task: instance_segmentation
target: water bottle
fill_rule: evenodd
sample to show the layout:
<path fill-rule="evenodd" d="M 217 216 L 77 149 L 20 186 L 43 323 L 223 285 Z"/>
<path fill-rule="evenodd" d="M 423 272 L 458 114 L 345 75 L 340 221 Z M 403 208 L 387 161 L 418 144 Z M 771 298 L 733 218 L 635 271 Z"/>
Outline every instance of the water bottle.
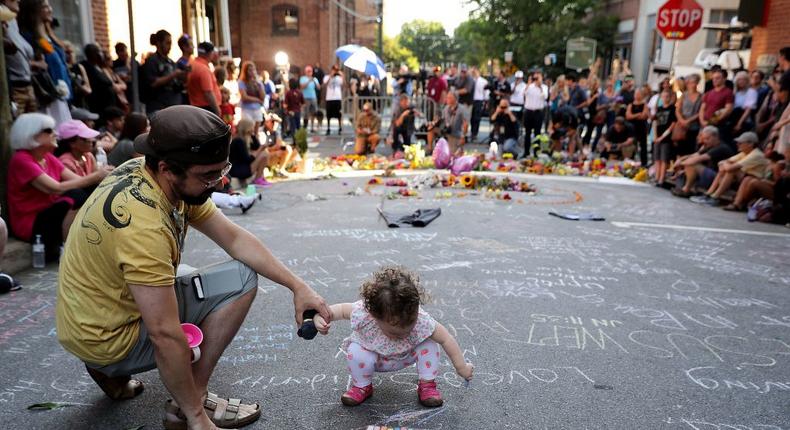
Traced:
<path fill-rule="evenodd" d="M 106 152 L 101 147 L 97 147 L 96 154 L 97 167 L 102 167 L 108 164 L 108 160 Z"/>
<path fill-rule="evenodd" d="M 45 268 L 45 246 L 42 241 L 41 235 L 36 235 L 34 243 L 32 247 L 33 261 L 33 267 L 38 269 Z"/>

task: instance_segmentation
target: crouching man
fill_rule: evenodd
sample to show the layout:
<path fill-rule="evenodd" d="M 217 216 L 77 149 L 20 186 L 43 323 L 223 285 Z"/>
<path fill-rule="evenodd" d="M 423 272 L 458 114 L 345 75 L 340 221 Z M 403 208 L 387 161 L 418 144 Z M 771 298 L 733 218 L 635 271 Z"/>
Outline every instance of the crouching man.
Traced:
<path fill-rule="evenodd" d="M 193 429 L 236 428 L 257 420 L 261 412 L 259 405 L 243 403 L 238 399 L 226 399 L 209 392 L 207 386 L 215 365 L 245 319 L 256 293 L 258 273 L 292 290 L 297 323 L 305 309 L 315 309 L 325 318 L 331 317 L 324 300 L 280 262 L 256 237 L 227 219 L 209 199 L 231 167 L 228 162 L 230 127 L 214 114 L 193 106 L 174 106 L 157 112 L 151 119 L 151 131 L 136 138 L 133 149 L 146 156 L 124 164 L 100 184 L 78 213 L 66 243 L 60 267 L 56 312 L 57 335 L 63 347 L 84 362 L 90 376 L 109 397 L 116 400 L 133 398 L 144 388 L 132 375 L 155 368 L 173 398 L 166 403 L 165 427 L 169 429 Z M 226 251 L 234 259 L 181 276 L 176 275 L 188 227 L 192 225 Z M 197 324 L 204 333 L 200 359 L 191 364 L 191 351 L 179 323 Z"/>

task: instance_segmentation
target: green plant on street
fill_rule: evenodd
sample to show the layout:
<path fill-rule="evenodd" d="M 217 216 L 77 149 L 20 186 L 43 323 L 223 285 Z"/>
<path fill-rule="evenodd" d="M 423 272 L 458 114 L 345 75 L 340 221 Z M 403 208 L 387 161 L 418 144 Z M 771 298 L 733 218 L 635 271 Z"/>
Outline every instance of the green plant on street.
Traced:
<path fill-rule="evenodd" d="M 308 148 L 307 141 L 307 130 L 304 128 L 299 128 L 294 134 L 294 140 L 296 148 L 300 156 L 304 157 L 307 152 Z"/>

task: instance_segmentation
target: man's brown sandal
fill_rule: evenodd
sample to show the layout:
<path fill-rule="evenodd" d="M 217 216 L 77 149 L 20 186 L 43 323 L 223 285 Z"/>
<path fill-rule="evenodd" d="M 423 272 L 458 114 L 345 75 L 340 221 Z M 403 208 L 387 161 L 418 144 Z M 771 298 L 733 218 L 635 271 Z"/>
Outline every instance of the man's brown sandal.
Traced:
<path fill-rule="evenodd" d="M 209 418 L 216 426 L 223 428 L 237 428 L 245 426 L 258 420 L 261 414 L 261 408 L 257 403 L 253 404 L 243 404 L 240 399 L 221 399 L 216 395 L 209 392 L 204 403 L 204 407 Z M 187 430 L 187 420 L 174 400 L 170 399 L 165 403 L 165 416 L 162 422 L 166 430 Z"/>
<path fill-rule="evenodd" d="M 88 373 L 96 383 L 108 397 L 114 400 L 125 400 L 134 398 L 143 392 L 144 386 L 140 380 L 132 379 L 129 375 L 114 377 L 110 377 L 95 369 L 90 368 L 86 364 L 86 369 Z"/>

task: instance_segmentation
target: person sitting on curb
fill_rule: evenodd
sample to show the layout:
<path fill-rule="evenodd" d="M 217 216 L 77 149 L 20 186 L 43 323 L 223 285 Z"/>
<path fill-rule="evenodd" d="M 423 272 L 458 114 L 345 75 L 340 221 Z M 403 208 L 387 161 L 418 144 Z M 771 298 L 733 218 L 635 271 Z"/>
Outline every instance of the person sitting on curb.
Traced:
<path fill-rule="evenodd" d="M 332 318 L 324 299 L 276 258 L 259 239 L 224 216 L 209 199 L 229 171 L 230 127 L 214 114 L 198 107 L 182 105 L 162 109 L 151 117 L 151 131 L 135 138 L 134 150 L 145 156 L 126 162 L 99 185 L 78 214 L 60 264 L 56 311 L 57 337 L 62 346 L 85 364 L 88 373 L 104 392 L 114 400 L 130 399 L 142 393 L 143 385 L 131 375 L 158 368 L 160 378 L 174 399 L 166 402 L 164 424 L 166 429 L 192 429 L 237 428 L 259 419 L 261 406 L 219 397 L 208 391 L 208 383 L 222 354 L 239 330 L 257 293 L 258 274 L 292 290 L 296 324 L 302 324 L 304 310 L 316 310 L 323 318 Z M 195 227 L 229 254 L 232 260 L 179 275 L 178 269 L 189 226 Z M 197 324 L 204 334 L 200 357 L 195 363 L 180 323 Z"/>
<path fill-rule="evenodd" d="M 267 165 L 267 161 L 268 153 L 262 148 L 257 136 L 253 133 L 254 127 L 254 122 L 251 118 L 243 117 L 236 126 L 236 137 L 230 142 L 230 152 L 229 159 L 232 166 L 229 172 L 230 177 L 237 178 L 241 187 L 246 187 L 248 178 L 253 177 L 252 184 L 264 187 L 268 187 L 272 184 L 264 178 L 264 169 Z"/>
<path fill-rule="evenodd" d="M 380 134 L 381 120 L 378 114 L 374 112 L 370 101 L 363 104 L 362 112 L 358 116 L 356 120 L 356 128 L 355 151 L 357 155 L 364 155 L 371 152 L 375 152 L 376 147 L 380 140 Z"/>
<path fill-rule="evenodd" d="M 674 167 L 676 174 L 676 179 L 680 180 L 672 190 L 672 194 L 679 197 L 687 198 L 693 195 L 694 188 L 708 189 L 711 185 L 718 172 L 720 162 L 732 157 L 735 153 L 730 146 L 720 140 L 718 128 L 714 126 L 707 126 L 699 132 L 697 139 L 700 144 L 700 149 L 692 154 L 679 157 Z"/>
<path fill-rule="evenodd" d="M 60 249 L 69 232 L 77 211 L 86 199 L 87 195 L 84 190 L 100 182 L 113 168 L 105 166 L 86 176 L 79 176 L 64 166 L 61 161 L 52 154 L 56 147 L 55 120 L 48 115 L 37 113 L 27 113 L 19 116 L 11 127 L 10 134 L 11 147 L 14 151 L 8 166 L 7 180 L 9 219 L 11 231 L 17 238 L 32 243 L 40 235 L 45 247 L 47 263 L 59 258 Z"/>
<path fill-rule="evenodd" d="M 607 159 L 631 159 L 635 153 L 636 147 L 633 127 L 625 121 L 625 117 L 619 116 L 615 118 L 613 127 L 607 132 L 599 149 L 602 158 Z"/>
<path fill-rule="evenodd" d="M 274 176 L 287 177 L 289 176 L 285 169 L 294 159 L 297 154 L 291 145 L 286 144 L 282 139 L 278 130 L 278 124 L 282 124 L 282 120 L 277 114 L 269 112 L 264 115 L 263 131 L 264 141 L 262 145 L 267 153 L 267 166 L 271 171 Z"/>
<path fill-rule="evenodd" d="M 786 167 L 785 159 L 784 155 L 775 152 L 771 152 L 768 157 L 769 161 L 769 169 L 770 175 L 765 179 L 761 179 L 751 176 L 745 176 L 741 182 L 733 202 L 728 205 L 723 207 L 724 210 L 741 212 L 746 211 L 750 202 L 758 198 L 764 198 L 773 201 L 775 197 L 774 192 L 777 183 Z"/>
<path fill-rule="evenodd" d="M 734 185 L 739 183 L 746 176 L 752 176 L 758 179 L 764 179 L 768 173 L 768 160 L 759 148 L 759 140 L 755 132 L 745 132 L 735 140 L 739 153 L 719 163 L 719 172 L 704 196 L 693 196 L 690 200 L 694 202 L 711 206 L 716 206 L 720 204 L 722 195 Z"/>

